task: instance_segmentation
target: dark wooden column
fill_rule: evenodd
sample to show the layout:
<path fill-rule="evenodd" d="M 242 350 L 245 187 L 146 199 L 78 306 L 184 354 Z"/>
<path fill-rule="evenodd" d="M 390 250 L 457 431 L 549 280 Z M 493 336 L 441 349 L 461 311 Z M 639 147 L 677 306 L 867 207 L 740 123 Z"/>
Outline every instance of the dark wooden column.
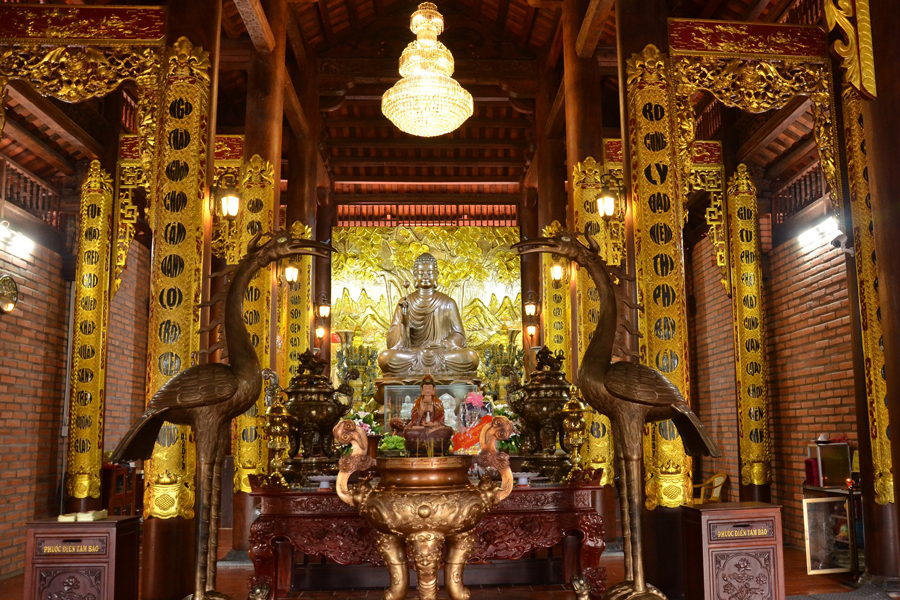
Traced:
<path fill-rule="evenodd" d="M 320 187 L 317 190 L 316 241 L 330 241 L 332 236 L 332 228 L 336 223 L 337 208 L 333 197 L 328 188 Z M 314 265 L 314 277 L 315 281 L 313 302 L 315 307 L 323 297 L 328 299 L 329 304 L 334 301 L 331 295 L 331 259 L 316 257 Z M 314 330 L 321 322 L 325 328 L 325 336 L 320 340 L 315 340 L 320 349 L 318 356 L 330 363 L 331 325 L 331 318 L 321 320 L 316 314 Z"/>
<path fill-rule="evenodd" d="M 601 95 L 601 82 L 598 64 L 594 58 L 579 58 L 576 48 L 576 41 L 588 7 L 589 0 L 563 0 L 561 22 L 563 42 L 563 57 L 564 65 L 563 80 L 565 99 L 565 130 L 568 191 L 568 217 L 570 225 L 574 222 L 574 210 L 572 176 L 575 165 L 590 156 L 599 161 L 603 160 L 602 126 L 600 101 Z"/>
<path fill-rule="evenodd" d="M 544 68 L 542 63 L 538 75 L 538 87 L 535 106 L 535 122 L 537 145 L 536 159 L 537 163 L 538 215 L 538 233 L 555 220 L 565 226 L 567 212 L 565 147 L 561 119 L 554 117 L 554 103 L 560 88 L 560 78 L 556 73 Z"/>
<path fill-rule="evenodd" d="M 863 116 L 866 127 L 866 142 L 873 215 L 883 333 L 888 406 L 891 432 L 900 432 L 900 238 L 897 234 L 900 228 L 900 181 L 896 174 L 896 161 L 900 153 L 900 122 L 895 118 L 900 102 L 900 39 L 895 32 L 896 6 L 891 0 L 873 0 L 870 2 L 876 79 L 878 83 L 878 99 L 863 103 Z M 900 478 L 897 467 L 900 463 L 900 439 L 893 439 L 892 444 L 892 460 L 894 476 L 894 502 L 890 507 L 894 512 L 893 526 L 886 532 L 879 547 L 867 547 L 867 560 L 880 554 L 893 560 L 894 576 L 900 571 L 900 538 L 897 526 L 900 520 Z"/>
<path fill-rule="evenodd" d="M 179 517 L 164 519 L 150 516 L 143 521 L 141 597 L 146 600 L 180 600 L 193 592 L 194 552 L 196 537 L 195 520 Z M 209 52 L 210 68 L 209 134 L 207 164 L 211 166 L 215 148 L 216 94 L 218 83 L 218 67 L 221 24 L 222 0 L 186 0 L 182 2 L 171 3 L 168 7 L 166 39 L 170 46 L 181 36 L 187 37 L 195 46 L 202 46 L 204 51 Z M 213 169 L 207 169 L 207 190 L 212 182 Z"/>
<path fill-rule="evenodd" d="M 288 185 L 286 203 L 286 218 L 288 226 L 296 221 L 309 225 L 312 231 L 316 232 L 316 195 L 318 150 L 315 141 L 310 136 L 298 137 L 297 133 L 291 132 L 288 143 Z"/>
<path fill-rule="evenodd" d="M 244 155 L 245 161 L 256 154 L 273 165 L 274 172 L 274 201 L 276 221 L 280 204 L 280 178 L 282 151 L 282 126 L 284 118 L 284 88 L 286 75 L 285 62 L 286 27 L 288 17 L 286 0 L 263 0 L 262 5 L 274 39 L 273 49 L 269 52 L 253 52 L 249 63 Z M 232 547 L 234 551 L 245 552 L 249 549 L 249 534 L 252 521 L 254 501 L 245 491 L 235 491 L 233 498 L 233 520 Z M 278 298 L 273 292 L 272 298 Z"/>

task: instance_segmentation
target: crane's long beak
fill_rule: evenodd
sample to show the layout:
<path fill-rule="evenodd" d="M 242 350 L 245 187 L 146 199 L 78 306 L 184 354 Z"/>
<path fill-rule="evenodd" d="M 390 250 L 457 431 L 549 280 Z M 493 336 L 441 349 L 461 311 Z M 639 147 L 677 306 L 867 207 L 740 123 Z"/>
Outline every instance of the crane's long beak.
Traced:
<path fill-rule="evenodd" d="M 542 253 L 553 253 L 558 251 L 559 247 L 555 239 L 544 237 L 540 237 L 527 240 L 524 240 L 512 245 L 511 248 L 515 250 L 520 254 Z"/>
<path fill-rule="evenodd" d="M 332 252 L 336 250 L 329 244 L 308 240 L 293 240 L 291 243 L 291 248 L 305 254 L 325 258 L 329 257 Z"/>

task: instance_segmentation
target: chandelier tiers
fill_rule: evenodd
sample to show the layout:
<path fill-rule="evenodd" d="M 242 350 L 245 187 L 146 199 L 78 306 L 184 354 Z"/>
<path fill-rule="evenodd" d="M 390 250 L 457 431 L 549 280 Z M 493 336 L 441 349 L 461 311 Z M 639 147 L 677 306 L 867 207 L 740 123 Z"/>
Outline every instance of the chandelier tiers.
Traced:
<path fill-rule="evenodd" d="M 437 41 L 437 36 L 443 31 L 444 21 L 435 4 L 424 1 L 412 15 L 410 29 L 418 38 L 407 46 L 401 55 L 399 70 L 402 79 L 384 93 L 382 100 L 382 112 L 400 131 L 422 137 L 433 137 L 454 131 L 473 114 L 473 100 L 471 94 L 452 78 L 454 62 L 451 52 L 441 43 Z"/>

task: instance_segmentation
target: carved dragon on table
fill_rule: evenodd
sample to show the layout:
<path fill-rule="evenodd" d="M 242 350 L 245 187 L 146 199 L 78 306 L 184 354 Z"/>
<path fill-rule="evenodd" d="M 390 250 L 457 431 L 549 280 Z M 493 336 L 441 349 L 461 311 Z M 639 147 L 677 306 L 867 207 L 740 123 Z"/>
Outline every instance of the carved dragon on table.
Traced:
<path fill-rule="evenodd" d="M 209 348 L 204 353 L 211 353 L 222 345 L 227 345 L 230 364 L 208 363 L 194 366 L 178 374 L 160 388 L 149 403 L 145 412 L 125 435 L 113 454 L 112 462 L 150 458 L 160 429 L 165 422 L 192 426 L 195 436 L 198 468 L 197 487 L 198 510 L 195 558 L 195 587 L 192 600 L 227 600 L 227 596 L 215 591 L 217 542 L 217 528 L 210 529 L 218 520 L 222 465 L 232 420 L 252 407 L 259 397 L 262 385 L 260 364 L 242 315 L 243 299 L 248 286 L 258 271 L 275 261 L 288 257 L 303 255 L 327 257 L 333 249 L 327 244 L 292 237 L 289 232 L 270 233 L 264 242 L 260 232 L 248 244 L 247 252 L 238 264 L 225 270 L 222 274 L 230 274 L 231 278 L 225 289 L 210 300 L 208 306 L 224 300 L 224 341 Z M 220 323 L 212 323 L 205 331 L 215 329 Z"/>
<path fill-rule="evenodd" d="M 612 587 L 604 596 L 605 600 L 657 600 L 666 598 L 660 591 L 646 583 L 643 569 L 641 531 L 641 495 L 643 444 L 643 427 L 645 423 L 671 419 L 681 436 L 687 453 L 692 456 L 720 456 L 719 450 L 703 425 L 684 400 L 679 390 L 661 374 L 650 367 L 630 362 L 612 362 L 613 352 L 619 350 L 629 355 L 618 337 L 623 329 L 636 334 L 634 329 L 619 313 L 620 305 L 636 308 L 613 282 L 634 281 L 632 277 L 606 263 L 600 256 L 600 248 L 586 228 L 584 236 L 588 244 L 581 243 L 574 234 L 562 232 L 552 237 L 543 237 L 519 242 L 513 246 L 520 254 L 537 253 L 552 253 L 574 261 L 588 272 L 595 284 L 599 295 L 599 322 L 581 361 L 576 382 L 587 403 L 610 419 L 613 431 L 617 466 L 625 489 L 622 494 L 622 522 L 624 533 L 626 580 Z"/>

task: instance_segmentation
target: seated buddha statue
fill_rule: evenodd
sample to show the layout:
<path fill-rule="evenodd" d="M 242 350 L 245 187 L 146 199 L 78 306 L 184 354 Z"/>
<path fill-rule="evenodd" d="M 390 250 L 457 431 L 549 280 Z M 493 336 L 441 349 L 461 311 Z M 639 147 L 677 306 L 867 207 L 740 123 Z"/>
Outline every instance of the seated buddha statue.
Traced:
<path fill-rule="evenodd" d="M 421 394 L 416 400 L 412 410 L 410 420 L 405 424 L 402 419 L 396 418 L 392 419 L 390 424 L 393 430 L 405 440 L 407 452 L 413 455 L 427 454 L 432 455 L 440 455 L 449 450 L 453 429 L 446 425 L 444 419 L 444 405 L 435 393 L 435 384 L 433 378 L 426 374 L 421 383 Z"/>
<path fill-rule="evenodd" d="M 400 300 L 395 310 L 387 335 L 387 348 L 378 355 L 379 366 L 386 377 L 419 376 L 425 374 L 452 374 L 457 375 L 474 374 L 479 363 L 478 353 L 466 347 L 466 338 L 457 304 L 451 297 L 437 290 L 438 269 L 436 260 L 431 254 L 425 253 L 415 259 L 412 271 L 416 290 Z"/>

